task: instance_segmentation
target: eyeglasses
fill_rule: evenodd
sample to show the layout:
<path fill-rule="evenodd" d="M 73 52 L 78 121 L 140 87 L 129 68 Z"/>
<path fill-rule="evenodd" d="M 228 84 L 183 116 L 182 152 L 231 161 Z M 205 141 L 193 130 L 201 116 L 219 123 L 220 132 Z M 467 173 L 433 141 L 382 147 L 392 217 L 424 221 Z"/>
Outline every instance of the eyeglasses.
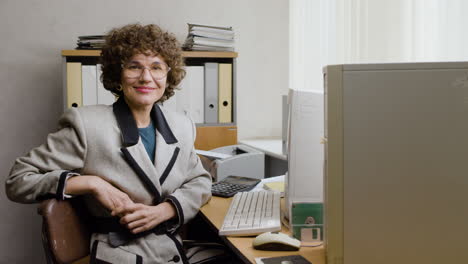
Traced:
<path fill-rule="evenodd" d="M 148 69 L 152 76 L 155 80 L 161 80 L 165 78 L 171 69 L 167 64 L 163 63 L 154 63 L 150 66 L 149 67 L 138 64 L 130 63 L 132 64 L 126 64 L 122 65 L 123 71 L 124 76 L 128 78 L 139 78 L 146 68 L 147 69 Z"/>

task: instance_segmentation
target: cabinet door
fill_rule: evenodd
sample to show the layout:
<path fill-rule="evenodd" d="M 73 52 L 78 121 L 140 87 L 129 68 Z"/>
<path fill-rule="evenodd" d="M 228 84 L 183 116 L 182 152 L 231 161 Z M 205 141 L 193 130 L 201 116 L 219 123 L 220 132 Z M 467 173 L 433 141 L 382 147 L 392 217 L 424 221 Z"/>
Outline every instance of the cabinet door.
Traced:
<path fill-rule="evenodd" d="M 201 150 L 209 150 L 220 147 L 225 146 L 237 144 L 237 126 L 205 126 L 203 127 L 197 127 L 197 137 L 195 143 L 195 148 Z"/>

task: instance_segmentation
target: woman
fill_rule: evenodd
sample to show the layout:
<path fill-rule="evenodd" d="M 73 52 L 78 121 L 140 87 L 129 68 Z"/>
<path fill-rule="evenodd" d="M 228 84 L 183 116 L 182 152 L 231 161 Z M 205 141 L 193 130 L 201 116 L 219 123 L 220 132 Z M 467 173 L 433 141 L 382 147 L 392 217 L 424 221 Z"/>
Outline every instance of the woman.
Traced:
<path fill-rule="evenodd" d="M 82 195 L 90 212 L 95 218 L 95 229 L 91 241 L 91 261 L 117 263 L 162 263 L 186 261 L 177 232 L 179 227 L 195 216 L 201 206 L 210 199 L 211 180 L 194 151 L 195 129 L 193 122 L 184 116 L 167 111 L 158 104 L 174 95 L 174 90 L 185 75 L 183 60 L 180 48 L 174 36 L 153 25 L 144 26 L 135 24 L 111 30 L 106 39 L 106 44 L 102 51 L 102 78 L 105 88 L 117 96 L 118 100 L 111 106 L 102 105 L 68 109 L 59 121 L 60 130 L 48 136 L 46 143 L 34 149 L 25 156 L 17 159 L 6 182 L 7 196 L 15 202 L 30 203 L 54 196 L 59 199 Z"/>

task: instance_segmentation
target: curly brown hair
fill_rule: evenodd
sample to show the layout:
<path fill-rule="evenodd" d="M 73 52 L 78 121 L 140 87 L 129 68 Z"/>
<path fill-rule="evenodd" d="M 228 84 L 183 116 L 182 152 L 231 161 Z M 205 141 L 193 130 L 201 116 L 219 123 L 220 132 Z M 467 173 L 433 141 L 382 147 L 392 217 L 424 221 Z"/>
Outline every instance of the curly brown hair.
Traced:
<path fill-rule="evenodd" d="M 102 66 L 102 74 L 101 79 L 105 88 L 117 96 L 122 96 L 123 92 L 118 90 L 122 82 L 121 78 L 122 66 L 133 56 L 137 54 L 153 55 L 157 55 L 161 56 L 171 69 L 168 74 L 167 79 L 167 85 L 164 94 L 158 102 L 163 102 L 173 96 L 177 86 L 185 76 L 184 62 L 180 45 L 173 34 L 163 30 L 159 26 L 152 24 L 146 25 L 134 24 L 130 24 L 119 28 L 114 28 L 106 35 L 105 44 L 102 50 L 100 59 Z"/>

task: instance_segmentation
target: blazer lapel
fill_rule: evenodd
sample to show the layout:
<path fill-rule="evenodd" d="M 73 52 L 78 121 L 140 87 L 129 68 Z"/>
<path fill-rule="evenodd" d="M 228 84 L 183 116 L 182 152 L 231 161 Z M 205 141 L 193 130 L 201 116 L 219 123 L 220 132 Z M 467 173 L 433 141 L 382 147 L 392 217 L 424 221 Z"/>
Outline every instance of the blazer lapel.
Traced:
<path fill-rule="evenodd" d="M 179 147 L 175 144 L 167 144 L 163 137 L 158 133 L 156 137 L 156 143 L 155 164 L 155 168 L 159 177 L 159 184 L 162 185 L 171 171 L 179 152 Z"/>
<path fill-rule="evenodd" d="M 159 174 L 153 164 L 150 160 L 143 144 L 140 140 L 137 144 L 129 147 L 124 147 L 121 149 L 123 153 L 126 160 L 146 186 L 149 191 L 155 196 L 155 203 L 159 203 L 161 198 L 161 192 L 162 194 L 161 186 L 159 182 Z"/>
<path fill-rule="evenodd" d="M 156 140 L 155 167 L 159 176 L 159 183 L 162 185 L 165 180 L 170 172 L 174 164 L 180 150 L 176 143 L 178 142 L 169 126 L 169 125 L 160 107 L 156 104 L 152 110 L 152 116 L 157 128 Z"/>

